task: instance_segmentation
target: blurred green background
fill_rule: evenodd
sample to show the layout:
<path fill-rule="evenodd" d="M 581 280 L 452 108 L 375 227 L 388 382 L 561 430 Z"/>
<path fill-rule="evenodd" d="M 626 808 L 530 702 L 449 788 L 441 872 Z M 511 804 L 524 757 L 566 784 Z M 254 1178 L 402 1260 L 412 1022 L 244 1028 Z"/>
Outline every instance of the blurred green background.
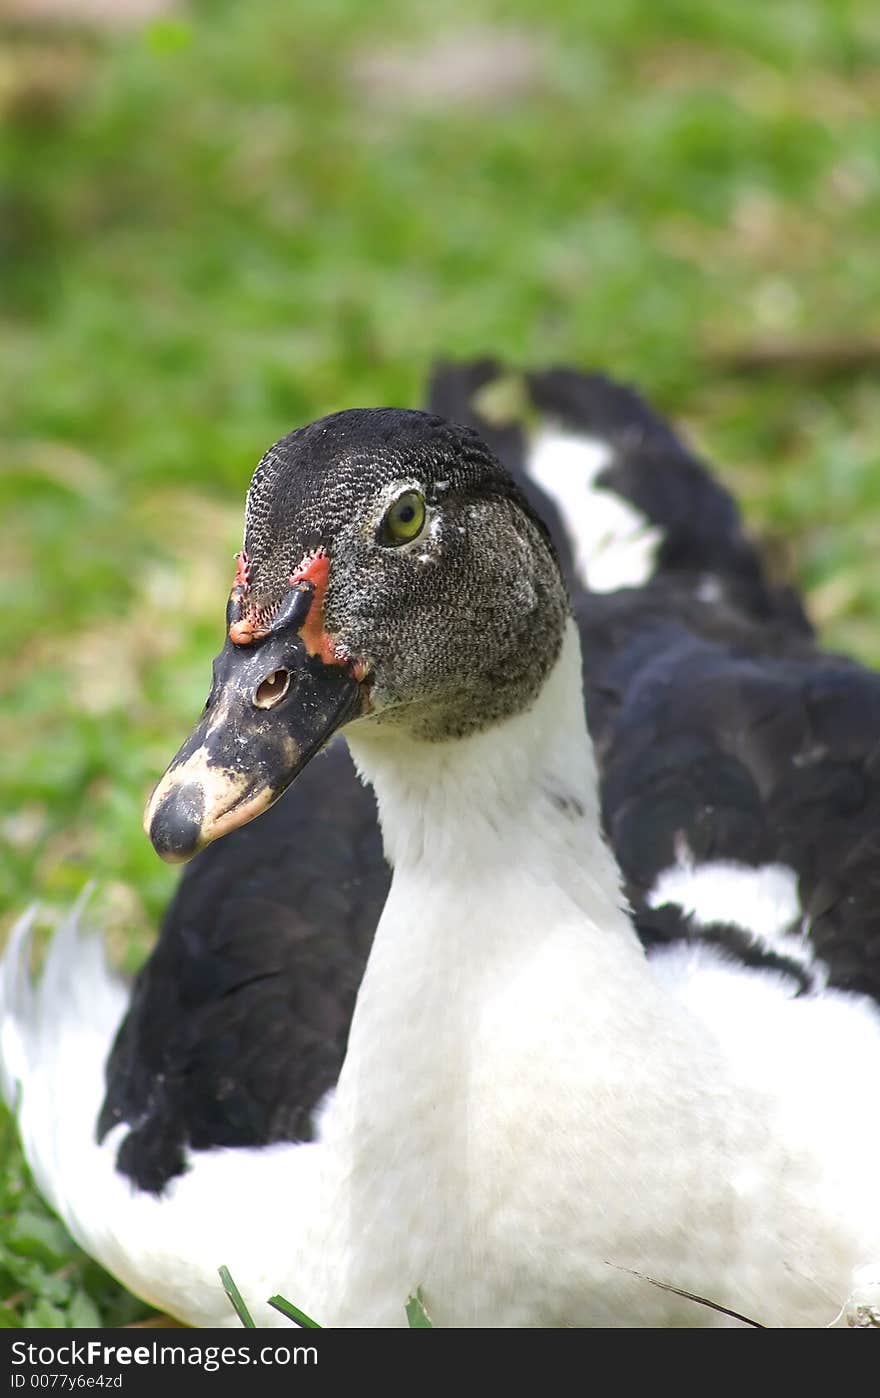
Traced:
<path fill-rule="evenodd" d="M 494 353 L 516 362 L 601 367 L 636 384 L 679 422 L 734 490 L 778 567 L 798 578 L 831 646 L 880 662 L 880 7 L 872 0 L 778 0 L 758 8 L 717 0 L 544 0 L 393 3 L 357 0 L 4 0 L 0 5 L 0 532 L 5 590 L 0 813 L 0 914 L 5 924 L 34 898 L 57 911 L 93 877 L 114 954 L 130 967 L 143 956 L 175 878 L 140 833 L 142 801 L 201 707 L 218 647 L 249 474 L 265 446 L 296 424 L 345 405 L 416 404 L 432 357 Z M 29 1273 L 1 1314 L 19 1318 L 34 1303 L 70 1323 L 72 1299 L 45 1298 Z M 9 1208 L 38 1210 L 9 1151 Z M 90 1281 L 78 1315 L 116 1314 Z"/>

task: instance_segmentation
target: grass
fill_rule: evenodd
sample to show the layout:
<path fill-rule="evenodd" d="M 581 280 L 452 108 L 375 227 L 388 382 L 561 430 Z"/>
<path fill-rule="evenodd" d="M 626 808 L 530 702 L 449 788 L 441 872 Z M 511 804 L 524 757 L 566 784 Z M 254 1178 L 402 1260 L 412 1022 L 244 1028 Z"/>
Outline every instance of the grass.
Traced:
<path fill-rule="evenodd" d="M 144 1305 L 129 1295 L 73 1243 L 62 1226 L 49 1212 L 32 1184 L 18 1148 L 14 1126 L 8 1113 L 0 1115 L 0 1328 L 30 1327 L 53 1328 L 127 1325 L 148 1313 Z"/>
<path fill-rule="evenodd" d="M 222 1266 L 218 1269 L 221 1283 L 233 1309 L 244 1328 L 257 1328 L 249 1310 L 227 1267 Z M 268 1304 L 300 1328 L 311 1329 L 322 1328 L 320 1324 L 287 1299 L 278 1294 L 268 1298 Z M 404 1308 L 409 1328 L 434 1328 L 423 1302 L 421 1294 L 418 1290 L 408 1297 Z"/>
<path fill-rule="evenodd" d="M 5 741 L 0 796 L 0 918 L 40 898 L 52 917 L 94 876 L 102 887 L 100 914 L 118 962 L 131 968 L 143 957 L 175 876 L 157 861 L 139 828 L 143 799 L 200 707 L 219 640 L 247 479 L 262 449 L 294 424 L 343 405 L 416 402 L 431 357 L 495 352 L 518 362 L 598 364 L 634 382 L 685 427 L 739 495 L 750 523 L 802 585 L 831 645 L 880 661 L 880 560 L 873 542 L 880 495 L 878 351 L 880 184 L 880 14 L 872 0 L 782 0 L 755 13 L 722 0 L 620 0 L 616 5 L 550 0 L 459 0 L 445 4 L 204 0 L 144 29 L 110 33 L 20 26 L 0 28 L 0 296 L 0 534 L 8 604 L 0 694 Z M 127 1312 L 47 1220 L 7 1139 L 2 1234 L 4 1323 L 29 1322 L 44 1303 L 68 1323 L 97 1314 L 109 1324 Z M 781 362 L 747 373 L 736 360 L 742 350 L 783 346 Z M 846 362 L 846 348 L 866 344 L 868 371 Z M 820 348 L 817 363 L 799 357 L 804 344 Z"/>

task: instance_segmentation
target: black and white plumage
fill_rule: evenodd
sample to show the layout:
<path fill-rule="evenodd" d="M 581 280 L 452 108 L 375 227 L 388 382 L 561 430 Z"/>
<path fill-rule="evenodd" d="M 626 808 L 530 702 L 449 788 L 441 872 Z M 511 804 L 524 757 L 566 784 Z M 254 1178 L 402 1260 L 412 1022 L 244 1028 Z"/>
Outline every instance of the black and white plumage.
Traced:
<path fill-rule="evenodd" d="M 624 875 L 638 930 L 684 995 L 706 975 L 729 981 L 732 958 L 766 979 L 815 996 L 828 985 L 879 997 L 877 938 L 871 919 L 877 863 L 871 856 L 879 787 L 873 758 L 880 714 L 880 682 L 849 662 L 821 655 L 795 597 L 768 585 L 728 496 L 635 395 L 602 379 L 560 371 L 526 376 L 517 388 L 530 434 L 514 412 L 488 415 L 482 405 L 501 371 L 488 363 L 436 374 L 431 405 L 445 416 L 476 425 L 551 527 L 567 577 L 583 644 L 588 714 L 601 769 L 603 821 Z M 310 1139 L 313 1111 L 334 1081 L 344 1054 L 354 996 L 387 886 L 369 795 L 358 784 L 338 744 L 266 815 L 202 854 L 185 877 L 153 956 L 140 978 L 111 1060 L 100 1128 L 113 1128 L 119 1166 L 144 1191 L 160 1191 L 180 1170 L 188 1151 Z M 868 1024 L 866 1008 L 854 999 L 855 1013 Z M 300 875 L 286 867 L 294 851 Z"/>
<path fill-rule="evenodd" d="M 870 761 L 879 733 L 880 680 L 862 668 L 819 651 L 795 594 L 769 585 L 730 496 L 635 393 L 606 379 L 563 370 L 528 376 L 501 424 L 480 411 L 481 396 L 506 377 L 500 365 L 490 362 L 435 370 L 428 401 L 432 410 L 478 429 L 550 525 L 585 640 L 585 684 L 591 728 L 601 762 L 604 824 L 622 866 L 640 934 L 647 945 L 697 940 L 720 946 L 749 965 L 782 970 L 806 988 L 815 980 L 880 997 L 880 937 L 870 935 L 880 887 L 873 887 L 871 775 Z M 137 982 L 125 1025 L 109 1065 L 102 1131 L 122 1120 L 134 1126 L 120 1153 L 120 1166 L 143 1189 L 159 1189 L 183 1167 L 184 1148 L 311 1139 L 311 1114 L 339 1073 L 356 991 L 389 882 L 371 796 L 358 781 L 344 746 L 336 741 L 322 760 L 333 773 L 312 766 L 258 824 L 241 827 L 190 864 L 168 912 L 160 941 Z M 532 408 L 557 431 L 611 456 L 594 487 L 640 512 L 633 531 L 656 530 L 658 546 L 639 587 L 596 594 L 575 566 L 572 538 L 558 504 L 531 477 L 521 407 L 526 387 Z M 760 891 L 760 871 L 783 902 L 771 936 L 734 921 L 737 888 L 722 918 L 694 890 L 690 903 L 648 901 L 664 873 L 688 864 L 719 889 L 718 862 L 738 865 L 743 892 Z M 612 561 L 621 539 L 609 533 L 603 551 Z M 852 799 L 861 766 L 866 800 Z M 268 1011 L 277 1035 L 258 1033 Z M 755 726 L 754 715 L 769 711 L 771 725 Z M 296 850 L 296 877 L 287 865 Z"/>
<path fill-rule="evenodd" d="M 142 1190 L 159 1191 L 185 1167 L 186 1150 L 312 1139 L 312 1113 L 338 1077 L 357 991 L 389 884 L 372 793 L 357 780 L 345 744 L 335 741 L 317 764 L 307 767 L 287 799 L 273 805 L 259 821 L 239 828 L 224 841 L 208 847 L 187 869 L 165 917 L 158 944 L 135 983 L 125 1022 L 107 1064 L 107 1089 L 98 1128 L 102 1135 L 122 1121 L 132 1127 L 119 1149 L 119 1166 Z"/>

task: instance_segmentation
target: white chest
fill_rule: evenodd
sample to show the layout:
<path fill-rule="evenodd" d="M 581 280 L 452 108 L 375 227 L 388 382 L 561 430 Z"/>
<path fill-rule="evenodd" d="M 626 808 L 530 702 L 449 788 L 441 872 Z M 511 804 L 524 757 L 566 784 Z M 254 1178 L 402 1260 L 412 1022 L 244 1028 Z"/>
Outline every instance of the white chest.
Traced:
<path fill-rule="evenodd" d="M 606 986 L 602 952 L 583 957 L 583 941 L 605 935 L 585 926 L 570 903 L 556 905 L 529 877 L 519 875 L 506 888 L 469 886 L 466 924 L 450 925 L 450 905 L 432 915 L 405 880 L 390 902 L 353 1027 L 348 1058 L 323 1136 L 335 1163 L 335 1181 L 327 1209 L 338 1238 L 322 1301 L 336 1323 L 403 1324 L 405 1298 L 419 1287 L 438 1323 L 488 1325 L 605 1323 L 634 1279 L 612 1267 L 645 1267 L 646 1245 L 656 1270 L 682 1275 L 683 1257 L 660 1255 L 696 1206 L 716 1210 L 719 1238 L 733 1224 L 713 1179 L 711 1200 L 701 1199 L 707 1154 L 726 1130 L 721 1111 L 690 1110 L 693 1082 L 682 1092 L 668 1061 L 642 1051 L 639 1025 L 656 1039 L 661 1029 L 648 1002 L 650 982 L 637 949 L 615 948 L 620 994 L 596 998 L 589 982 L 596 974 Z M 649 1304 L 668 1314 L 668 1294 L 650 1289 Z"/>
<path fill-rule="evenodd" d="M 310 1290 L 324 1324 L 404 1325 L 406 1297 L 419 1287 L 437 1324 L 482 1326 L 719 1324 L 718 1314 L 649 1284 L 650 1277 L 777 1325 L 830 1322 L 849 1288 L 850 1272 L 878 1246 L 877 1208 L 865 1226 L 856 1140 L 853 1171 L 830 1176 L 819 1130 L 811 1140 L 785 1110 L 785 1083 L 770 1088 L 662 986 L 645 960 L 621 905 L 617 870 L 599 835 L 594 772 L 584 729 L 575 644 L 562 657 L 533 712 L 449 750 L 404 751 L 382 739 L 351 742 L 355 758 L 374 783 L 395 876 L 358 1001 L 343 1072 L 323 1130 L 324 1167 Z"/>

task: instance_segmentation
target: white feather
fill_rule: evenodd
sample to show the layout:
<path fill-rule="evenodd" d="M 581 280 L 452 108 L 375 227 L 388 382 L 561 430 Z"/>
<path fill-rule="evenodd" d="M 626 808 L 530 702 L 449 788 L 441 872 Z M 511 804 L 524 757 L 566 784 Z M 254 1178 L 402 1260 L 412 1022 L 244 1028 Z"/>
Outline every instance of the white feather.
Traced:
<path fill-rule="evenodd" d="M 666 904 L 678 905 L 700 928 L 720 923 L 734 925 L 749 933 L 755 943 L 784 954 L 796 954 L 798 960 L 811 958 L 810 949 L 800 932 L 802 917 L 796 873 L 790 867 L 776 863 L 753 866 L 730 860 L 708 860 L 696 864 L 689 851 L 681 847 L 675 864 L 661 872 L 647 896 L 647 904 L 655 909 Z"/>
<path fill-rule="evenodd" d="M 583 584 L 596 592 L 611 592 L 623 587 L 643 585 L 652 575 L 656 566 L 656 553 L 664 535 L 643 513 L 609 489 L 596 484 L 600 473 L 613 462 L 614 452 L 607 442 L 546 424 L 537 431 L 529 445 L 525 465 L 529 477 L 554 501 L 573 552 L 575 571 Z"/>
<path fill-rule="evenodd" d="M 8 1103 L 16 1109 L 23 1147 L 38 1186 L 82 1246 L 137 1294 L 184 1320 L 203 1325 L 238 1325 L 216 1275 L 220 1264 L 229 1266 L 260 1324 L 286 1324 L 266 1302 L 289 1272 L 270 1241 L 277 1232 L 277 1212 L 292 1195 L 315 1196 L 308 1169 L 315 1147 L 283 1145 L 268 1148 L 189 1152 L 189 1172 L 175 1180 L 160 1199 L 136 1190 L 115 1168 L 116 1153 L 127 1127 L 116 1127 L 99 1146 L 94 1132 L 103 1097 L 105 1062 L 127 1003 L 127 989 L 107 968 L 100 940 L 83 929 L 85 894 L 53 937 L 41 975 L 34 985 L 29 972 L 34 912 L 25 915 L 14 928 L 0 967 L 0 1045 L 3 1091 Z"/>

